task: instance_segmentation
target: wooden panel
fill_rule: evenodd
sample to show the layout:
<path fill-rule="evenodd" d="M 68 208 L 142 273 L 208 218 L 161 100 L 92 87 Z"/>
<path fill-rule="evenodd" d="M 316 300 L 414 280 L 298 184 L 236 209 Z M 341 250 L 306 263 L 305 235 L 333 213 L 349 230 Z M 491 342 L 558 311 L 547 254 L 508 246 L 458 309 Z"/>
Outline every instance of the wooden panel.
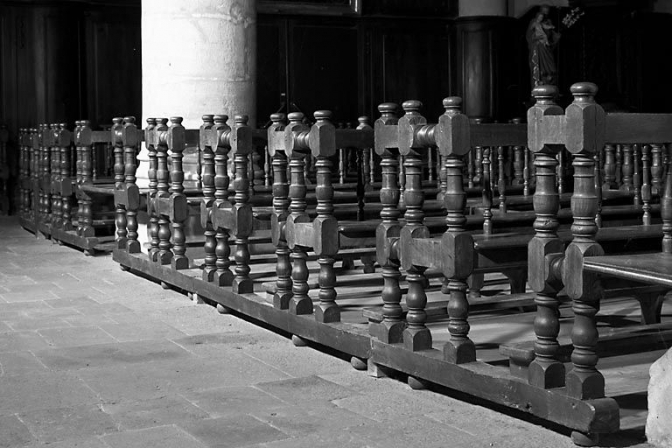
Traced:
<path fill-rule="evenodd" d="M 128 115 L 141 116 L 142 97 L 140 14 L 139 8 L 129 8 L 125 11 L 113 12 L 103 9 L 93 11 L 85 16 L 85 36 L 82 51 L 84 56 L 85 78 L 83 95 L 86 99 L 86 109 L 80 118 L 87 117 L 94 124 L 109 124 L 113 116 Z"/>
<path fill-rule="evenodd" d="M 289 31 L 289 58 L 290 64 L 288 76 L 290 83 L 288 98 L 308 115 L 319 109 L 329 109 L 333 111 L 334 122 L 351 122 L 356 125 L 358 116 L 362 114 L 358 109 L 358 62 L 357 31 L 354 26 L 325 24 L 321 26 L 295 24 Z"/>
<path fill-rule="evenodd" d="M 278 20 L 274 17 L 259 16 L 257 24 L 257 111 L 258 123 L 261 127 L 269 121 L 270 114 L 276 112 L 282 108 L 282 102 L 287 99 L 280 96 L 287 93 L 286 64 L 286 20 Z"/>
<path fill-rule="evenodd" d="M 458 12 L 458 0 L 426 0 L 415 2 L 404 0 L 365 0 L 362 6 L 364 14 L 369 15 L 392 15 L 406 17 L 418 17 L 423 16 L 435 18 L 438 17 L 456 17 Z"/>
<path fill-rule="evenodd" d="M 378 117 L 377 104 L 390 101 L 401 104 L 404 100 L 415 99 L 419 100 L 425 105 L 422 113 L 433 121 L 443 112 L 442 99 L 451 94 L 450 57 L 450 50 L 448 33 L 444 26 L 437 24 L 408 23 L 402 27 L 386 23 L 380 27 L 374 27 L 371 31 L 371 80 L 372 96 L 371 113 L 373 117 Z"/>

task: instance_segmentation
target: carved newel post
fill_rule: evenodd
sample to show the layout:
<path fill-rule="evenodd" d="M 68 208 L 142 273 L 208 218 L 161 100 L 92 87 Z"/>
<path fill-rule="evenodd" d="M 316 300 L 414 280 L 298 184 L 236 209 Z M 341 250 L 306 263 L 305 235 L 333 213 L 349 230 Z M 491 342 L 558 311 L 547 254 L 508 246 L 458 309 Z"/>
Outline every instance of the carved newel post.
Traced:
<path fill-rule="evenodd" d="M 272 242 L 276 249 L 275 253 L 277 258 L 276 269 L 277 276 L 275 292 L 273 298 L 274 307 L 278 309 L 288 309 L 292 293 L 290 251 L 287 245 L 285 230 L 286 219 L 289 214 L 289 183 L 287 177 L 287 158 L 284 149 L 280 149 L 278 145 L 274 144 L 273 140 L 276 135 L 284 136 L 285 114 L 276 113 L 271 115 L 271 125 L 268 129 L 268 145 L 269 155 L 272 159 L 273 175 L 272 193 L 273 197 L 273 212 L 271 217 L 272 225 Z"/>
<path fill-rule="evenodd" d="M 335 128 L 331 121 L 331 111 L 316 111 L 314 115 L 316 122 L 311 128 L 307 136 L 307 144 L 316 160 L 316 180 L 317 216 L 313 222 L 314 239 L 313 248 L 320 266 L 320 272 L 318 278 L 320 289 L 318 297 L 319 303 L 315 310 L 315 317 L 317 321 L 327 323 L 340 321 L 340 309 L 336 302 L 337 293 L 335 289 L 336 281 L 336 275 L 334 269 L 335 257 L 339 250 L 338 222 L 334 216 L 333 198 L 334 194 L 331 178 L 332 163 L 330 157 L 336 155 Z"/>
<path fill-rule="evenodd" d="M 414 126 L 427 124 L 426 119 L 418 112 L 422 105 L 420 101 L 406 101 L 401 105 L 406 114 L 400 118 L 398 123 L 399 135 L 399 151 L 404 160 L 405 178 L 404 202 L 406 207 L 404 217 L 407 223 L 400 231 L 399 242 L 401 249 L 400 259 L 402 268 L 407 271 L 408 292 L 406 296 L 406 303 L 408 307 L 407 320 L 408 327 L 403 331 L 403 343 L 408 350 L 415 351 L 430 349 L 432 345 L 432 336 L 426 325 L 427 315 L 425 309 L 427 299 L 425 288 L 427 280 L 424 274 L 426 267 L 414 264 L 414 259 L 411 249 L 413 239 L 429 238 L 429 230 L 423 225 L 424 217 L 423 205 L 424 201 L 424 192 L 422 188 L 422 147 L 416 147 L 412 144 L 414 135 Z"/>
<path fill-rule="evenodd" d="M 212 282 L 216 271 L 216 247 L 217 243 L 215 230 L 212 223 L 212 209 L 215 203 L 215 170 L 214 153 L 210 141 L 210 130 L 214 125 L 214 115 L 203 115 L 202 119 L 203 123 L 199 130 L 199 147 L 203 157 L 200 176 L 203 192 L 203 198 L 201 202 L 201 224 L 204 229 L 204 249 L 205 255 L 202 276 L 203 280 L 207 282 Z"/>
<path fill-rule="evenodd" d="M 597 91 L 597 86 L 591 83 L 577 83 L 570 88 L 575 100 L 566 108 L 567 126 L 567 150 L 573 155 L 574 179 L 574 191 L 571 201 L 571 208 L 574 219 L 571 229 L 574 238 L 566 250 L 563 274 L 563 281 L 568 295 L 573 301 L 573 309 L 575 317 L 572 333 L 572 341 L 574 348 L 571 357 L 573 368 L 566 376 L 567 393 L 573 397 L 581 399 L 591 399 L 604 397 L 604 378 L 596 367 L 598 360 L 596 349 L 598 338 L 595 316 L 599 308 L 602 291 L 596 274 L 584 271 L 583 262 L 585 257 L 603 255 L 603 250 L 594 238 L 598 230 L 595 220 L 598 204 L 594 179 L 594 154 L 603 147 L 605 135 L 605 114 L 602 108 L 595 102 L 594 97 Z"/>
<path fill-rule="evenodd" d="M 376 251 L 377 261 L 381 267 L 384 285 L 382 290 L 383 312 L 383 320 L 379 323 L 371 323 L 369 327 L 370 334 L 382 342 L 391 343 L 402 343 L 402 335 L 407 323 L 402 319 L 403 311 L 400 304 L 402 297 L 399 281 L 401 276 L 398 252 L 398 243 L 401 226 L 399 220 L 401 212 L 397 206 L 400 196 L 400 189 L 398 181 L 399 173 L 399 151 L 397 147 L 396 139 L 385 138 L 389 135 L 396 135 L 396 129 L 398 121 L 396 114 L 397 104 L 391 103 L 384 103 L 378 106 L 381 116 L 374 124 L 374 147 L 376 152 L 381 158 L 382 184 L 380 192 L 380 198 L 382 209 L 380 214 L 382 222 L 378 226 L 376 230 Z"/>
<path fill-rule="evenodd" d="M 528 140 L 529 150 L 534 156 L 537 184 L 533 198 L 533 202 L 536 218 L 534 223 L 535 235 L 528 245 L 528 279 L 530 287 L 535 293 L 535 302 L 537 309 L 534 326 L 536 336 L 535 347 L 535 358 L 529 366 L 528 379 L 530 384 L 543 388 L 562 387 L 565 381 L 565 367 L 557 358 L 559 346 L 557 339 L 560 328 L 558 293 L 562 287 L 560 265 L 564 252 L 564 244 L 557 235 L 558 226 L 559 194 L 556 186 L 558 161 L 557 154 L 563 149 L 561 144 L 548 144 L 543 141 L 544 134 L 543 117 L 564 116 L 564 110 L 553 102 L 559 91 L 556 86 L 539 86 L 532 91 L 537 103 L 528 110 Z"/>
<path fill-rule="evenodd" d="M 167 131 L 166 140 L 167 148 L 171 151 L 170 192 L 170 196 L 169 219 L 172 224 L 173 254 L 170 266 L 174 269 L 185 269 L 189 268 L 189 258 L 185 255 L 186 249 L 186 245 L 184 229 L 184 222 L 188 217 L 188 208 L 187 199 L 184 193 L 184 173 L 182 163 L 186 140 L 185 137 L 185 129 L 182 125 L 183 117 L 170 117 L 171 124 Z"/>
<path fill-rule="evenodd" d="M 445 112 L 439 119 L 434 132 L 434 139 L 444 161 L 446 176 L 446 190 L 444 196 L 447 229 L 441 240 L 442 270 L 447 282 L 447 286 L 450 296 L 448 307 L 450 340 L 443 347 L 444 360 L 458 364 L 476 361 L 475 345 L 468 336 L 470 328 L 468 321 L 467 278 L 471 275 L 474 264 L 474 244 L 472 236 L 466 231 L 465 226 L 467 221 L 464 212 L 466 205 L 466 196 L 463 179 L 464 157 L 470 150 L 469 118 L 460 112 L 462 101 L 460 97 L 448 97 L 443 100 Z"/>
<path fill-rule="evenodd" d="M 289 123 L 285 128 L 285 149 L 290 160 L 290 187 L 289 191 L 290 201 L 289 208 L 290 212 L 286 224 L 286 231 L 289 235 L 291 227 L 297 223 L 310 223 L 310 218 L 306 211 L 307 206 L 306 199 L 307 188 L 304 174 L 305 158 L 309 151 L 296 144 L 295 134 L 309 131 L 309 127 L 303 123 L 304 114 L 296 112 L 288 115 Z M 308 294 L 309 288 L 307 281 L 309 274 L 307 266 L 307 248 L 298 244 L 293 244 L 288 236 L 288 246 L 291 251 L 292 269 L 292 291 L 293 295 L 289 303 L 289 311 L 293 314 L 313 314 L 313 309 L 312 301 Z"/>

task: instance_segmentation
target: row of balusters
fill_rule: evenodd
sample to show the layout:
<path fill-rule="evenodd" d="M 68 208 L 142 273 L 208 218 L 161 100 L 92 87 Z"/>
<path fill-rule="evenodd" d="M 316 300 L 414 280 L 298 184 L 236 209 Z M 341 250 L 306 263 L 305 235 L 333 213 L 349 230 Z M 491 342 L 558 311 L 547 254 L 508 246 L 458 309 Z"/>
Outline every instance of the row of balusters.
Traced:
<path fill-rule="evenodd" d="M 36 128 L 20 128 L 19 133 L 19 175 L 21 180 L 19 194 L 19 214 L 33 220 L 37 217 L 40 222 L 69 230 L 73 227 L 71 194 L 62 194 L 62 186 L 74 180 L 76 184 L 87 183 L 95 183 L 110 178 L 112 166 L 112 147 L 109 143 L 77 142 L 82 129 L 90 129 L 88 120 L 76 121 L 76 126 L 72 134 L 67 128 L 65 123 L 41 124 Z M 91 201 L 86 195 L 78 196 L 78 207 L 76 223 L 80 232 L 91 236 L 93 231 L 92 224 Z"/>
<path fill-rule="evenodd" d="M 20 148 L 19 173 L 22 178 L 30 178 L 38 186 L 47 178 L 53 185 L 75 173 L 76 182 L 94 182 L 112 175 L 114 156 L 112 142 L 101 144 L 102 151 L 94 149 L 93 144 L 75 145 L 63 122 L 19 131 Z M 623 145 L 607 144 L 597 156 L 596 181 L 605 189 L 619 189 L 633 192 L 633 204 L 643 207 L 645 223 L 651 221 L 651 203 L 660 192 L 665 174 L 667 151 L 663 144 Z M 529 195 L 534 189 L 536 180 L 527 149 L 521 146 L 500 147 L 473 147 L 465 161 L 463 172 L 466 188 L 483 188 L 483 210 L 498 209 L 503 212 L 507 211 L 506 192 L 508 186 L 522 186 L 522 195 Z M 381 161 L 372 149 L 355 150 L 340 148 L 338 156 L 337 183 L 344 184 L 348 178 L 348 171 L 357 175 L 355 180 L 367 187 L 378 185 L 382 174 L 377 171 Z M 47 221 L 68 227 L 70 220 L 71 199 L 61 197 L 50 188 L 38 188 L 39 194 L 35 198 L 25 182 L 20 189 L 19 212 L 30 214 L 35 200 L 38 215 L 49 217 Z M 424 179 L 430 183 L 435 181 L 441 192 L 446 192 L 446 169 L 443 159 L 434 148 L 429 148 L 423 161 Z M 273 181 L 273 172 L 267 150 L 263 170 L 257 167 L 261 157 L 258 151 L 253 151 L 248 166 L 250 194 L 254 194 L 255 180 L 259 183 L 264 172 L 264 186 L 269 187 Z M 571 190 L 572 167 L 566 151 L 562 149 L 557 156 L 556 179 L 560 195 Z M 315 159 L 307 155 L 303 167 L 306 181 L 316 181 Z M 85 199 L 78 209 L 84 220 L 84 227 L 90 229 L 90 201 Z M 400 156 L 401 209 L 403 205 L 405 182 L 403 157 Z M 203 153 L 199 147 L 197 185 L 202 186 Z M 75 134 L 82 129 L 89 129 L 90 122 L 83 120 L 76 123 Z M 367 117 L 361 117 L 359 128 L 369 127 Z M 204 122 L 214 124 L 214 116 L 204 116 Z M 53 144 L 60 138 L 63 142 L 63 147 Z M 360 207 L 364 207 L 362 198 L 359 198 Z M 486 221 L 491 218 L 486 211 Z M 486 222 L 486 232 L 491 228 Z"/>

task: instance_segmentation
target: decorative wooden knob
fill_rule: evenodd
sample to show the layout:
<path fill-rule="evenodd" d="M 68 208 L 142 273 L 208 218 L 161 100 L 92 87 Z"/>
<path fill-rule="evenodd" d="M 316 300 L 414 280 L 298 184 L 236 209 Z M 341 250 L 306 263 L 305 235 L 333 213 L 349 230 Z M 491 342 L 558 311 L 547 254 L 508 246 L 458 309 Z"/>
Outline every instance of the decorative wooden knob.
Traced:
<path fill-rule="evenodd" d="M 575 98 L 575 99 L 584 98 L 590 98 L 594 97 L 598 90 L 598 88 L 596 84 L 589 82 L 581 82 L 573 84 L 570 88 L 570 91 Z"/>
<path fill-rule="evenodd" d="M 171 117 L 170 120 L 172 125 L 181 125 L 182 121 L 183 121 L 183 117 Z"/>
<path fill-rule="evenodd" d="M 204 114 L 202 117 L 202 121 L 206 124 L 211 124 L 213 123 L 214 115 L 212 114 Z"/>
<path fill-rule="evenodd" d="M 229 116 L 224 114 L 214 115 L 214 122 L 219 125 L 224 124 L 228 121 Z"/>
<path fill-rule="evenodd" d="M 273 123 L 279 123 L 285 120 L 285 114 L 283 113 L 275 113 L 270 115 L 270 118 Z"/>
<path fill-rule="evenodd" d="M 421 101 L 415 100 L 409 100 L 404 102 L 403 101 L 402 106 L 403 110 L 407 113 L 419 112 L 423 105 Z"/>
<path fill-rule="evenodd" d="M 383 103 L 378 106 L 378 108 L 379 112 L 384 115 L 385 114 L 392 114 L 392 115 L 396 114 L 396 113 L 398 109 L 398 105 L 395 103 Z"/>
<path fill-rule="evenodd" d="M 234 116 L 234 123 L 240 125 L 247 125 L 249 119 L 248 115 L 239 114 Z"/>
<path fill-rule="evenodd" d="M 288 115 L 288 119 L 289 119 L 291 123 L 300 123 L 302 122 L 304 118 L 304 114 L 300 112 L 293 112 Z"/>
<path fill-rule="evenodd" d="M 543 85 L 535 87 L 532 91 L 532 96 L 538 101 L 552 101 L 558 94 L 558 87 L 551 85 Z"/>
<path fill-rule="evenodd" d="M 332 112 L 329 110 L 319 110 L 314 112 L 314 117 L 317 121 L 326 120 L 330 120 L 332 116 Z"/>
<path fill-rule="evenodd" d="M 453 96 L 452 97 L 448 97 L 444 98 L 442 102 L 443 106 L 446 110 L 447 111 L 451 110 L 460 111 L 462 103 L 462 97 Z"/>

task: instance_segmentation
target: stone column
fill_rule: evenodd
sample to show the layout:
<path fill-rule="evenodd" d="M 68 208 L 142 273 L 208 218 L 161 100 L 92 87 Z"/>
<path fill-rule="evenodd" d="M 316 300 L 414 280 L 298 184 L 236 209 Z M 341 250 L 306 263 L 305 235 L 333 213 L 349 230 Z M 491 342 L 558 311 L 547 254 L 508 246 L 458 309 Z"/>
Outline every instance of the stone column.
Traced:
<path fill-rule="evenodd" d="M 250 115 L 250 126 L 255 127 L 256 85 L 256 2 L 252 0 L 142 0 L 142 59 L 143 81 L 143 114 L 148 117 L 179 115 L 184 117 L 183 125 L 187 128 L 199 128 L 203 114 L 225 113 L 231 116 L 239 112 Z"/>
<path fill-rule="evenodd" d="M 142 62 L 143 120 L 139 126 L 143 126 L 147 117 L 168 117 L 178 115 L 184 118 L 183 125 L 188 129 L 199 129 L 202 115 L 224 113 L 232 117 L 235 113 L 244 113 L 250 116 L 249 126 L 256 127 L 256 0 L 142 0 Z M 138 178 L 139 187 L 146 187 L 147 155 L 143 148 Z"/>
<path fill-rule="evenodd" d="M 226 114 L 232 117 L 236 114 L 248 114 L 250 127 L 256 127 L 256 0 L 142 0 L 142 66 L 143 118 L 138 127 L 145 127 L 146 118 L 180 116 L 184 117 L 183 126 L 188 129 L 198 129 L 202 123 L 202 114 Z M 184 154 L 185 188 L 196 187 L 198 150 L 195 146 L 186 148 Z M 144 144 L 139 159 L 137 182 L 140 188 L 148 187 L 148 156 Z M 199 232 L 199 220 L 194 218 L 194 232 Z M 142 237 L 147 232 L 141 231 Z"/>

